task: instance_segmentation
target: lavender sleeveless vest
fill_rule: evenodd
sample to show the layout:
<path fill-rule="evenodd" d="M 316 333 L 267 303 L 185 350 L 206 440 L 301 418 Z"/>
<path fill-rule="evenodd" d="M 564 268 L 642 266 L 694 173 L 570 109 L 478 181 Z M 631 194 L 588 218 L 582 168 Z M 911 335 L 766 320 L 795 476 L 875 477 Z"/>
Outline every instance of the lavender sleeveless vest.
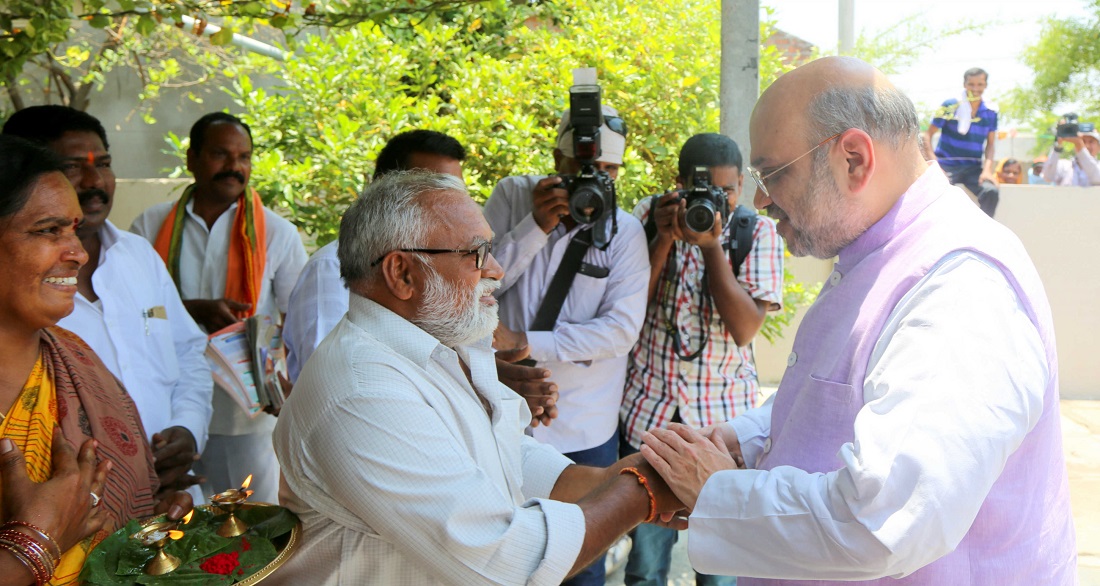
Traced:
<path fill-rule="evenodd" d="M 828 472 L 844 467 L 837 454 L 843 444 L 853 441 L 854 418 L 863 405 L 863 384 L 870 356 L 889 315 L 904 295 L 943 257 L 956 250 L 972 250 L 992 260 L 1007 276 L 1040 334 L 1053 375 L 1044 395 L 1044 410 L 1038 423 L 1008 460 L 968 532 L 953 552 L 902 579 L 884 578 L 859 584 L 952 586 L 1018 584 L 1058 584 L 1073 583 L 1075 551 L 1068 485 L 1061 443 L 1055 342 L 1049 305 L 1037 272 L 1018 239 L 1007 229 L 986 217 L 959 189 L 950 185 L 939 169 L 932 165 L 883 218 L 842 251 L 836 269 L 799 328 L 790 360 L 773 406 L 770 437 L 755 468 L 767 470 L 780 466 L 793 466 L 809 472 Z M 784 584 L 835 584 L 828 581 L 790 581 L 741 578 L 741 586 Z M 791 555 L 798 555 L 795 543 Z"/>

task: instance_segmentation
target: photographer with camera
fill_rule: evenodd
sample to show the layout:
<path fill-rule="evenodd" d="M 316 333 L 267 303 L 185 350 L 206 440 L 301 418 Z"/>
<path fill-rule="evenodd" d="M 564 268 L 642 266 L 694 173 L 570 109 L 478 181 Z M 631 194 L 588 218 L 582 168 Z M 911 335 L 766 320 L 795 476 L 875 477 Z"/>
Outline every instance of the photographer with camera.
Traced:
<path fill-rule="evenodd" d="M 755 406 L 758 384 L 751 342 L 762 326 L 767 311 L 781 308 L 784 247 L 773 220 L 736 204 L 743 185 L 742 158 L 738 145 L 726 136 L 707 132 L 687 139 L 679 153 L 677 191 L 641 200 L 633 212 L 644 224 L 649 241 L 651 267 L 648 308 L 639 342 L 631 353 L 621 413 L 623 439 L 621 455 L 638 451 L 643 432 L 678 421 L 697 428 L 727 421 Z M 626 568 L 627 584 L 666 584 L 672 548 L 678 537 L 677 530 L 651 525 L 638 526 Z M 734 584 L 733 577 L 697 575 L 696 584 Z"/>
<path fill-rule="evenodd" d="M 500 324 L 493 338 L 498 357 L 507 360 L 529 359 L 550 370 L 559 390 L 558 415 L 551 426 L 540 426 L 530 430 L 535 438 L 554 447 L 579 465 L 608 466 L 618 459 L 618 419 L 628 354 L 637 340 L 645 311 L 648 264 L 643 228 L 638 220 L 615 206 L 613 179 L 617 176 L 625 147 L 626 127 L 614 109 L 599 104 L 599 88 L 578 95 L 576 84 L 571 90 L 570 109 L 562 115 L 554 157 L 558 176 L 509 176 L 498 183 L 485 206 L 484 215 L 494 233 L 493 254 L 505 271 L 498 292 Z M 569 584 L 604 584 L 603 556 L 570 580 Z"/>
<path fill-rule="evenodd" d="M 1043 167 L 1042 178 L 1050 184 L 1060 186 L 1081 186 L 1100 185 L 1100 165 L 1096 157 L 1100 147 L 1100 135 L 1092 123 L 1079 123 L 1077 114 L 1067 114 L 1056 128 L 1056 143 L 1052 148 Z M 1063 158 L 1065 144 L 1073 145 L 1072 158 Z"/>

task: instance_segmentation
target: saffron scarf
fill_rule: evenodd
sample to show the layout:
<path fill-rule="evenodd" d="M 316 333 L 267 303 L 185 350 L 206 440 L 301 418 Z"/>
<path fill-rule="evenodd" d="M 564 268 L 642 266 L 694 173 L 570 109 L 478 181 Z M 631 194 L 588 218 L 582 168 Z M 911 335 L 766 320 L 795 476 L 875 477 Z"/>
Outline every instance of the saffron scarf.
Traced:
<path fill-rule="evenodd" d="M 90 348 L 73 333 L 53 327 L 43 331 L 39 356 L 18 399 L 0 423 L 0 435 L 10 438 L 23 453 L 29 478 L 36 483 L 46 482 L 52 474 L 52 444 L 54 425 L 60 427 L 67 441 L 77 450 L 88 438 L 98 439 L 97 457 L 112 461 L 113 466 L 107 477 L 100 506 L 105 507 L 108 521 L 104 529 L 75 545 L 64 553 L 50 583 L 57 585 L 75 583 L 88 553 L 105 537 L 130 519 L 152 515 L 154 503 L 153 498 L 159 484 L 153 466 L 152 453 L 133 402 Z"/>
<path fill-rule="evenodd" d="M 229 243 L 225 294 L 225 298 L 251 305 L 251 309 L 238 315 L 241 319 L 253 315 L 257 308 L 261 292 L 266 259 L 266 228 L 262 202 L 256 190 L 250 189 L 241 193 L 234 218 Z M 154 247 L 166 264 L 178 290 L 180 290 L 180 260 L 187 203 L 191 200 L 195 188 L 194 184 L 188 186 L 179 200 L 175 203 L 157 234 Z"/>

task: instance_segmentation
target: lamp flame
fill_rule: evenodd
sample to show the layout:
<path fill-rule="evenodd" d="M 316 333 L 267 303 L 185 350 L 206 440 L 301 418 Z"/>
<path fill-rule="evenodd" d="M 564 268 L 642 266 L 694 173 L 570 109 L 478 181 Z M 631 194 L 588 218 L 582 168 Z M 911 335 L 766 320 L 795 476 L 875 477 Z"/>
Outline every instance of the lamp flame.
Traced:
<path fill-rule="evenodd" d="M 241 486 L 241 490 L 243 491 L 248 488 L 251 482 L 253 476 L 250 474 L 243 482 Z"/>
<path fill-rule="evenodd" d="M 168 533 L 169 538 L 173 540 L 178 540 L 184 536 L 184 532 L 176 530 L 170 530 Z"/>
<path fill-rule="evenodd" d="M 182 518 L 182 523 L 187 525 L 190 521 L 194 513 L 194 509 L 192 509 L 189 513 Z"/>

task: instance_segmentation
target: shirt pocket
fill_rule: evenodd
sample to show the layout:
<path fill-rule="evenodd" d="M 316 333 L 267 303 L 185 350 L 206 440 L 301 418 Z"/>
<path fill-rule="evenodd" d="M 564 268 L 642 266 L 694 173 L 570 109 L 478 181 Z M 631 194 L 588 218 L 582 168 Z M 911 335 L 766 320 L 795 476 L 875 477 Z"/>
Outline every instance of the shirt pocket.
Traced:
<path fill-rule="evenodd" d="M 849 384 L 826 380 L 810 374 L 808 383 L 795 400 L 780 434 L 782 445 L 774 445 L 773 449 L 784 453 L 780 460 L 809 472 L 825 472 L 839 468 L 841 464 L 836 455 L 841 445 L 850 441 L 854 435 L 853 425 L 860 403 L 853 400 L 855 388 Z"/>
<path fill-rule="evenodd" d="M 567 323 L 580 323 L 594 319 L 599 309 L 607 288 L 608 278 L 604 276 L 600 278 L 579 274 L 575 278 L 571 287 L 562 313 L 558 320 Z"/>
<path fill-rule="evenodd" d="M 149 365 L 155 376 L 160 379 L 167 385 L 173 385 L 180 377 L 178 358 L 176 351 L 171 323 L 168 319 L 150 317 L 145 319 L 149 334 L 143 342 L 148 348 L 148 352 L 152 355 L 153 363 Z"/>

